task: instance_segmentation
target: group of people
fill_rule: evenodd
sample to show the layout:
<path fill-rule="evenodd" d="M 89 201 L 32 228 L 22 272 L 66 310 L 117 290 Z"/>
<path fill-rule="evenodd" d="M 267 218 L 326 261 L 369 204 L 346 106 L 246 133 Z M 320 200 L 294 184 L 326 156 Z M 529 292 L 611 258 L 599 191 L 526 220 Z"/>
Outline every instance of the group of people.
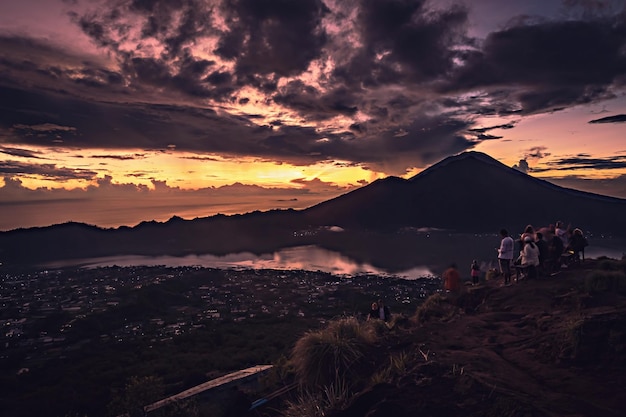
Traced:
<path fill-rule="evenodd" d="M 559 221 L 552 225 L 537 230 L 531 225 L 527 226 L 517 242 L 519 253 L 518 257 L 514 256 L 516 243 L 505 228 L 500 231 L 501 241 L 498 251 L 498 259 L 501 272 L 504 278 L 504 285 L 511 285 L 511 271 L 513 267 L 522 272 L 530 279 L 535 278 L 540 274 L 551 273 L 559 270 L 564 261 L 565 253 L 575 261 L 579 261 L 582 254 L 584 261 L 584 249 L 588 244 L 581 229 L 573 229 L 569 226 L 565 228 L 563 222 Z"/>

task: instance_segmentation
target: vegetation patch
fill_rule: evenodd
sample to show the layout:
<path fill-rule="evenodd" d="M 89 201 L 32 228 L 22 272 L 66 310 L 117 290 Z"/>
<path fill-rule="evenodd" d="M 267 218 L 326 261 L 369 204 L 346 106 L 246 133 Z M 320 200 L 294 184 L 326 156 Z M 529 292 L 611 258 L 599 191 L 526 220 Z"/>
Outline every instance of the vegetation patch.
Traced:
<path fill-rule="evenodd" d="M 595 270 L 591 272 L 585 277 L 584 284 L 584 290 L 590 293 L 611 292 L 616 292 L 622 294 L 626 294 L 626 274 L 623 270 L 607 269 L 603 269 L 599 270 Z"/>
<path fill-rule="evenodd" d="M 364 375 L 364 370 L 367 366 L 369 354 L 378 338 L 375 331 L 376 327 L 369 322 L 360 322 L 355 318 L 346 318 L 330 322 L 325 329 L 308 332 L 297 341 L 292 352 L 291 360 L 297 377 L 303 385 L 311 387 L 328 387 L 332 385 L 343 384 L 347 381 L 355 382 L 361 380 Z"/>

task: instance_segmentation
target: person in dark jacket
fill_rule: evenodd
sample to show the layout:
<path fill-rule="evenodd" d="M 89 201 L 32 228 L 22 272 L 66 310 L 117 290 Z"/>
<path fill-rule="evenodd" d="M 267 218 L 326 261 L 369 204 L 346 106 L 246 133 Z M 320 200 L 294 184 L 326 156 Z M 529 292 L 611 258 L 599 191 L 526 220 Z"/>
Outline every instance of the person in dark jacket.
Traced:
<path fill-rule="evenodd" d="M 561 257 L 563 253 L 564 249 L 563 243 L 561 239 L 555 234 L 552 238 L 548 243 L 548 261 L 551 267 L 551 272 L 555 272 L 559 270 L 561 266 Z"/>
<path fill-rule="evenodd" d="M 584 236 L 582 230 L 576 227 L 573 232 L 569 242 L 569 249 L 574 253 L 574 257 L 575 261 L 580 261 L 581 255 L 582 253 L 582 259 L 584 262 L 584 249 L 588 244 L 587 240 Z"/>
<path fill-rule="evenodd" d="M 386 322 L 388 322 L 389 321 L 391 317 L 389 308 L 385 305 L 384 304 L 382 299 L 379 299 L 377 303 L 378 307 L 378 318 Z"/>
<path fill-rule="evenodd" d="M 379 311 L 377 302 L 373 302 L 371 305 L 371 308 L 368 314 L 367 320 L 379 319 Z"/>

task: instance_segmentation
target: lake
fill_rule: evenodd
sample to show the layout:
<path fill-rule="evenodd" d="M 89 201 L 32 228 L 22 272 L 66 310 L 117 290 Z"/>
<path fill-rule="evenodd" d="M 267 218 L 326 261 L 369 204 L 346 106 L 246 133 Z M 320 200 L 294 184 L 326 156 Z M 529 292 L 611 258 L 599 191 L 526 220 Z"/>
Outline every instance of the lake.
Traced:
<path fill-rule="evenodd" d="M 45 264 L 49 268 L 59 268 L 71 266 L 77 266 L 88 268 L 115 266 L 127 267 L 132 266 L 150 266 L 165 265 L 171 267 L 194 266 L 223 269 L 263 269 L 320 271 L 338 275 L 354 276 L 368 274 L 383 276 L 391 276 L 408 279 L 414 279 L 436 275 L 426 267 L 416 267 L 403 271 L 392 273 L 384 269 L 375 267 L 366 263 L 360 263 L 340 253 L 309 245 L 282 249 L 271 254 L 257 255 L 247 252 L 237 253 L 219 256 L 209 254 L 199 255 L 189 255 L 181 257 L 171 256 L 158 256 L 154 257 L 130 255 L 62 261 Z"/>
<path fill-rule="evenodd" d="M 420 248 L 419 254 L 415 254 L 415 265 L 402 270 L 376 266 L 364 261 L 358 261 L 338 251 L 333 251 L 312 245 L 308 245 L 286 248 L 272 253 L 257 255 L 250 252 L 235 253 L 222 256 L 207 254 L 199 254 L 183 256 L 146 256 L 130 255 L 62 261 L 45 264 L 46 268 L 59 268 L 71 266 L 90 268 L 113 266 L 150 266 L 163 265 L 171 267 L 193 266 L 222 269 L 264 269 L 320 271 L 342 276 L 370 275 L 390 276 L 408 279 L 437 276 L 450 262 L 458 265 L 462 274 L 469 273 L 469 265 L 472 259 L 478 259 L 483 271 L 497 267 L 495 247 L 499 244 L 499 235 L 464 235 L 442 234 L 440 239 L 435 239 L 433 235 L 424 238 L 429 244 Z M 597 258 L 603 256 L 620 260 L 626 252 L 626 239 L 621 239 L 602 237 L 590 237 L 586 253 L 586 258 Z M 434 253 L 440 258 L 433 262 Z"/>

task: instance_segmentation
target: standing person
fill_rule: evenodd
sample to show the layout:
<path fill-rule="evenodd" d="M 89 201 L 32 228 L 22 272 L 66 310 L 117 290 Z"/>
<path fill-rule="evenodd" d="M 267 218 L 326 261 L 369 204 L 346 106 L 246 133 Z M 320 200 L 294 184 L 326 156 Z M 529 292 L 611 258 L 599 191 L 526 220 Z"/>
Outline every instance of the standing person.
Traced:
<path fill-rule="evenodd" d="M 535 243 L 539 251 L 539 262 L 538 271 L 539 275 L 543 275 L 545 272 L 545 262 L 549 255 L 549 250 L 547 242 L 543 238 L 543 234 L 540 232 L 536 232 L 536 239 Z"/>
<path fill-rule="evenodd" d="M 385 305 L 384 304 L 382 299 L 379 299 L 377 305 L 378 303 L 378 318 L 379 318 L 387 323 L 390 319 L 390 312 L 389 308 Z"/>
<path fill-rule="evenodd" d="M 566 228 L 564 227 L 564 223 L 561 221 L 557 221 L 556 224 L 555 231 L 555 235 L 559 237 L 561 240 L 563 244 L 563 248 L 567 248 L 569 243 L 569 239 L 570 227 Z"/>
<path fill-rule="evenodd" d="M 500 270 L 504 277 L 504 285 L 510 285 L 511 277 L 511 262 L 513 258 L 514 248 L 514 241 L 509 235 L 507 229 L 501 229 L 500 234 L 502 238 L 501 240 L 500 247 L 496 250 L 498 250 L 498 258 L 499 262 Z"/>
<path fill-rule="evenodd" d="M 460 275 L 457 269 L 455 264 L 452 264 L 449 268 L 445 270 L 442 276 L 444 288 L 445 290 L 450 292 L 457 293 L 460 291 Z"/>
<path fill-rule="evenodd" d="M 470 273 L 472 280 L 472 284 L 476 286 L 479 282 L 480 272 L 480 267 L 478 264 L 477 260 L 473 260 L 471 265 L 470 267 L 471 271 Z"/>

